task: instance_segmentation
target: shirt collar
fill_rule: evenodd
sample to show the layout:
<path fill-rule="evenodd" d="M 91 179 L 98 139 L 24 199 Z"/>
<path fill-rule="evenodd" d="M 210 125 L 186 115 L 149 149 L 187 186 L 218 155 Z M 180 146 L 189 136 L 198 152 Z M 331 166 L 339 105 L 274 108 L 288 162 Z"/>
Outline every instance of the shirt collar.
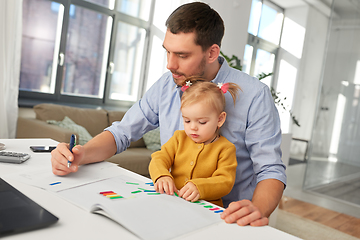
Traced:
<path fill-rule="evenodd" d="M 218 58 L 218 62 L 219 62 L 221 66 L 217 74 L 216 73 L 216 77 L 212 80 L 210 81 L 216 84 L 219 83 L 224 83 L 227 75 L 229 74 L 229 70 L 230 68 L 227 62 L 226 62 L 224 57 L 220 56 Z"/>

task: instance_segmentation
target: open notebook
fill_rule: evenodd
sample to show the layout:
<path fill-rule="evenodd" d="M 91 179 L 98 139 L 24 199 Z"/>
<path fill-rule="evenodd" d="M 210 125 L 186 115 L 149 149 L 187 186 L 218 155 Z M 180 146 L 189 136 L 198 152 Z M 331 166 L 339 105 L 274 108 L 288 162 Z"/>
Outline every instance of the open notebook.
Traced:
<path fill-rule="evenodd" d="M 176 196 L 171 196 L 164 194 L 155 193 L 152 183 L 148 183 L 140 182 L 127 176 L 118 176 L 112 178 L 73 188 L 64 190 L 57 192 L 60 196 L 86 210 L 87 211 L 104 215 L 112 219 L 142 239 L 154 239 L 158 240 L 167 239 L 173 239 L 212 225 L 222 221 L 220 215 L 222 208 L 216 206 L 203 201 L 199 201 L 192 203 Z"/>

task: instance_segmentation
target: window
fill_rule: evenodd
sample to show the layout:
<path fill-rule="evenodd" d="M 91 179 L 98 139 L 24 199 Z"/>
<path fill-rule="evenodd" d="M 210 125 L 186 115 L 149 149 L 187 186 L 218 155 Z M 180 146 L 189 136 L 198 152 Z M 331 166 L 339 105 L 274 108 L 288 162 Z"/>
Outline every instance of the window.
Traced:
<path fill-rule="evenodd" d="M 242 71 L 248 74 L 250 74 L 250 70 L 252 58 L 253 52 L 253 47 L 247 44 L 245 47 L 244 56 L 243 60 Z"/>
<path fill-rule="evenodd" d="M 105 77 L 107 66 L 107 61 L 109 49 L 110 31 L 112 24 L 112 18 L 104 14 L 81 7 L 76 7 L 76 18 L 70 18 L 69 21 L 67 33 L 66 46 L 63 69 L 62 80 L 61 94 L 72 95 L 80 95 L 98 98 L 103 98 L 103 88 L 105 81 Z"/>
<path fill-rule="evenodd" d="M 185 1 L 179 0 L 156 0 L 153 19 L 153 25 L 151 26 L 150 37 L 149 65 L 147 74 L 147 78 L 145 87 L 144 91 L 148 90 L 159 78 L 166 70 L 166 65 L 167 61 L 166 52 L 162 46 L 162 41 L 165 35 L 166 29 L 165 23 L 169 15 L 180 5 Z"/>
<path fill-rule="evenodd" d="M 119 0 L 118 3 L 117 9 L 118 11 L 141 19 L 147 21 L 149 20 L 151 4 L 151 0 Z"/>
<path fill-rule="evenodd" d="M 100 105 L 106 104 L 130 106 L 141 97 L 144 89 L 138 87 L 146 83 L 144 79 L 147 61 L 144 61 L 149 53 L 150 39 L 156 36 L 162 40 L 163 32 L 149 34 L 152 24 L 152 19 L 155 1 L 149 0 L 79 0 L 75 1 L 67 0 L 23 0 L 23 27 L 19 101 L 20 105 L 34 99 L 41 102 L 53 102 Z M 156 67 L 154 75 L 160 76 L 164 69 Z"/>
<path fill-rule="evenodd" d="M 248 30 L 249 35 L 248 38 L 248 43 L 245 48 L 244 57 L 244 62 L 243 71 L 253 76 L 256 76 L 261 73 L 270 73 L 274 71 L 276 54 L 278 50 L 283 22 L 283 10 L 270 2 L 265 0 L 252 0 L 252 5 L 250 15 Z M 264 79 L 263 82 L 270 87 L 272 86 L 272 76 Z"/>
<path fill-rule="evenodd" d="M 146 32 L 145 29 L 139 28 L 135 26 L 121 22 L 119 22 L 117 32 L 118 35 L 115 42 L 113 70 L 111 80 L 109 98 L 115 100 L 123 100 L 136 101 L 139 85 L 139 81 L 133 81 L 136 79 L 140 79 L 140 71 L 133 71 L 133 69 L 141 69 L 142 60 L 143 56 Z"/>
<path fill-rule="evenodd" d="M 64 8 L 63 4 L 43 0 L 41 1 L 23 1 L 23 25 L 21 70 L 20 75 L 20 91 L 29 91 L 53 94 L 55 91 L 55 84 L 56 70 L 57 66 L 56 61 L 59 50 L 59 39 L 62 27 Z"/>
<path fill-rule="evenodd" d="M 86 1 L 106 7 L 110 9 L 114 9 L 114 7 L 115 1 L 113 0 L 86 0 Z"/>
<path fill-rule="evenodd" d="M 302 51 L 305 34 L 305 28 L 288 17 L 284 17 L 283 10 L 269 1 L 265 0 L 252 0 L 252 5 L 249 22 L 248 31 L 248 45 L 246 45 L 244 55 L 244 71 L 253 76 L 256 76 L 261 73 L 276 73 L 276 76 L 266 77 L 262 81 L 272 89 L 276 94 L 277 99 L 276 104 L 280 116 L 281 124 L 281 129 L 283 133 L 289 132 L 293 123 L 297 124 L 297 121 L 290 111 L 292 107 L 298 71 L 296 66 L 293 63 L 300 59 L 302 55 Z M 289 63 L 289 56 L 291 56 L 291 60 Z"/>

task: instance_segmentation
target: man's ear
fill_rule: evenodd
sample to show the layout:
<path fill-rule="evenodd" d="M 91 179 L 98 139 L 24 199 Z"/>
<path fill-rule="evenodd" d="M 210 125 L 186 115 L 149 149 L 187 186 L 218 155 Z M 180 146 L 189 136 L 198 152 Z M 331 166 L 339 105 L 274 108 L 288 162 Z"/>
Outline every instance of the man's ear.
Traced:
<path fill-rule="evenodd" d="M 209 63 L 213 63 L 215 60 L 216 62 L 220 53 L 220 48 L 217 44 L 213 44 L 208 50 L 208 61 Z"/>
<path fill-rule="evenodd" d="M 224 123 L 226 119 L 226 112 L 221 112 L 218 119 L 218 128 L 220 128 Z"/>

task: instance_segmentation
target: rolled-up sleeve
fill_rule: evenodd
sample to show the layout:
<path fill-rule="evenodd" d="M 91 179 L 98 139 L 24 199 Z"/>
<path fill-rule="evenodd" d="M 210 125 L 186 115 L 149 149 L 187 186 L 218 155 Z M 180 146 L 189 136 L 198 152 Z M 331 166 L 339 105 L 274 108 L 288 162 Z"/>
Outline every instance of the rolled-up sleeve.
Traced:
<path fill-rule="evenodd" d="M 285 166 L 281 160 L 281 151 L 280 147 L 281 143 L 281 136 L 280 121 L 278 113 L 273 101 L 271 94 L 267 86 L 264 86 L 254 99 L 249 109 L 248 124 L 246 130 L 246 135 L 245 142 L 251 158 L 253 162 L 253 168 L 257 178 L 257 183 L 265 179 L 276 179 L 281 181 L 286 184 Z"/>
<path fill-rule="evenodd" d="M 127 149 L 132 141 L 135 141 L 139 139 L 147 132 L 158 127 L 159 125 L 159 112 L 158 99 L 160 95 L 160 91 L 162 90 L 161 81 L 157 81 L 144 95 L 142 99 L 135 103 L 126 113 L 121 121 L 113 122 L 111 126 L 105 129 L 106 131 L 110 131 L 113 135 L 115 139 L 117 147 L 117 154 Z"/>

